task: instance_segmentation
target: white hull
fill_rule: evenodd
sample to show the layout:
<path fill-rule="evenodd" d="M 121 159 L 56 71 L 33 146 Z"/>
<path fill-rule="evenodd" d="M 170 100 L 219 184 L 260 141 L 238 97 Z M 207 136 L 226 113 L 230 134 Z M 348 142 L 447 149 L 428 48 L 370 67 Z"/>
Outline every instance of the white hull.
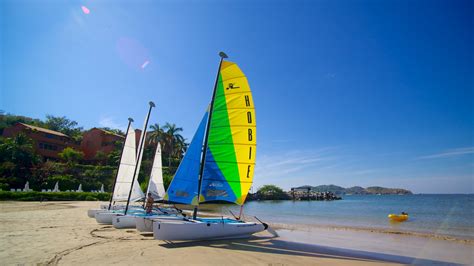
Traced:
<path fill-rule="evenodd" d="M 111 210 L 118 210 L 125 209 L 125 205 L 119 204 L 121 205 L 111 205 Z M 101 209 L 108 210 L 109 205 L 108 203 L 106 204 L 101 204 L 100 207 Z"/>
<path fill-rule="evenodd" d="M 153 232 L 153 219 L 142 217 L 135 217 L 137 231 L 142 232 L 148 233 L 149 232 Z"/>
<path fill-rule="evenodd" d="M 267 226 L 259 223 L 250 222 L 232 223 L 209 223 L 192 220 L 186 221 L 174 221 L 170 220 L 166 221 L 162 220 L 155 220 L 153 223 L 153 228 L 154 238 L 160 240 L 201 240 L 248 237 L 253 234 L 265 230 Z"/>
<path fill-rule="evenodd" d="M 88 212 L 88 217 L 93 218 L 95 218 L 95 214 L 99 212 L 106 212 L 110 210 L 108 210 L 109 204 L 100 204 L 100 209 L 89 209 Z M 112 205 L 111 208 L 111 210 L 121 210 L 125 208 L 125 205 Z"/>
<path fill-rule="evenodd" d="M 163 220 L 161 221 L 172 220 L 183 220 L 183 216 L 176 216 L 156 215 L 151 215 L 153 216 L 141 217 L 135 217 L 136 227 L 136 229 L 140 232 L 148 233 L 152 233 L 153 231 L 153 225 L 154 221 L 158 221 Z"/>
<path fill-rule="evenodd" d="M 129 228 L 134 228 L 136 227 L 135 216 L 127 215 L 118 215 L 113 217 L 112 218 L 112 225 L 115 226 L 113 227 L 118 229 Z"/>
<path fill-rule="evenodd" d="M 116 216 L 120 215 L 120 213 L 106 212 L 99 212 L 95 214 L 95 218 L 98 223 L 103 224 L 107 224 L 111 225 L 112 223 L 112 218 Z"/>
<path fill-rule="evenodd" d="M 88 215 L 88 217 L 93 218 L 95 218 L 95 214 L 101 212 L 105 212 L 108 210 L 104 209 L 89 209 L 87 213 Z"/>

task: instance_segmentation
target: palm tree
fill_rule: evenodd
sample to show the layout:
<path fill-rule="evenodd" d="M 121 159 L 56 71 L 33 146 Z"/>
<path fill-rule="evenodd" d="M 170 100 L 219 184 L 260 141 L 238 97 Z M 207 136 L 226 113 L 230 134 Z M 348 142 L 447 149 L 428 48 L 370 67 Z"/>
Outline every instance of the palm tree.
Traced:
<path fill-rule="evenodd" d="M 183 142 L 184 142 L 184 137 L 178 133 L 183 131 L 183 128 L 179 127 L 177 127 L 174 123 L 172 124 L 167 122 L 163 128 L 164 129 L 166 134 L 165 137 L 165 143 L 167 144 L 168 152 L 169 152 L 168 157 L 169 161 L 168 162 L 168 166 L 170 169 L 173 155 L 175 155 L 176 147 L 175 148 L 176 143 Z"/>
<path fill-rule="evenodd" d="M 163 130 L 158 123 L 154 123 L 156 124 L 150 125 L 150 132 L 146 135 L 148 135 L 148 139 L 150 144 L 157 144 L 158 142 L 162 142 L 164 136 L 164 132 Z M 160 143 L 163 145 L 164 145 L 164 143 Z"/>
<path fill-rule="evenodd" d="M 33 140 L 23 133 L 18 133 L 15 137 L 11 138 L 5 138 L 4 141 L 0 145 L 0 152 L 2 156 L 1 161 L 11 161 L 18 164 L 23 167 L 32 165 L 37 162 L 37 157 L 34 152 L 34 144 Z"/>

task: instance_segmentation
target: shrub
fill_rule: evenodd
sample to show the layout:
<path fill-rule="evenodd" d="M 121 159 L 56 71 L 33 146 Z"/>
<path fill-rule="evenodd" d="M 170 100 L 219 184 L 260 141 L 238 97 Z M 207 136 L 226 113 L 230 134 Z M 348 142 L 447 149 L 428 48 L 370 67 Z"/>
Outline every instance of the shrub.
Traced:
<path fill-rule="evenodd" d="M 110 198 L 110 193 L 75 192 L 39 192 L 35 191 L 31 192 L 20 192 L 0 191 L 0 200 L 9 200 L 32 201 L 39 201 L 43 200 L 56 201 L 94 201 L 98 200 L 105 201 Z"/>

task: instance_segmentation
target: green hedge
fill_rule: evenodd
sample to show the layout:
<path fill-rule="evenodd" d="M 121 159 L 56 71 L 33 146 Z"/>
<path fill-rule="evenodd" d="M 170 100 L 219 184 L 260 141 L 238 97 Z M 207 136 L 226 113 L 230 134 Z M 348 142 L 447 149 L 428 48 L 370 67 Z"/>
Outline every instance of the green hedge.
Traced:
<path fill-rule="evenodd" d="M 35 192 L 37 191 L 29 192 L 20 192 L 0 191 L 0 201 L 10 200 L 27 201 L 39 201 L 43 200 L 54 201 L 95 201 L 99 200 L 102 201 L 106 201 L 110 199 L 110 193 L 103 193 L 81 192 Z"/>

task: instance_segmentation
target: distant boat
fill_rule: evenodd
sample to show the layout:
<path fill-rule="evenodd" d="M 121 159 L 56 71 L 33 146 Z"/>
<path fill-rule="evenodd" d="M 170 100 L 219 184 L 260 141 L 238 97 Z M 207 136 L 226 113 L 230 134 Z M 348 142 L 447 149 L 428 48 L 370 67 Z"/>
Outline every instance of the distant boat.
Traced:
<path fill-rule="evenodd" d="M 235 63 L 222 60 L 228 56 L 221 52 L 221 58 L 209 110 L 205 114 L 181 163 L 165 195 L 165 200 L 194 206 L 193 218 L 176 221 L 163 220 L 157 219 L 153 224 L 154 239 L 163 240 L 189 240 L 248 237 L 252 234 L 267 229 L 268 225 L 261 223 L 243 221 L 238 218 L 197 218 L 199 203 L 216 201 L 220 202 L 225 201 L 243 206 L 252 182 L 255 164 L 256 134 L 255 111 L 251 92 L 245 75 Z"/>
<path fill-rule="evenodd" d="M 83 192 L 82 188 L 82 184 L 80 184 L 76 192 Z"/>
<path fill-rule="evenodd" d="M 102 184 L 99 192 L 102 193 L 106 192 L 105 191 L 104 188 L 104 184 Z"/>

